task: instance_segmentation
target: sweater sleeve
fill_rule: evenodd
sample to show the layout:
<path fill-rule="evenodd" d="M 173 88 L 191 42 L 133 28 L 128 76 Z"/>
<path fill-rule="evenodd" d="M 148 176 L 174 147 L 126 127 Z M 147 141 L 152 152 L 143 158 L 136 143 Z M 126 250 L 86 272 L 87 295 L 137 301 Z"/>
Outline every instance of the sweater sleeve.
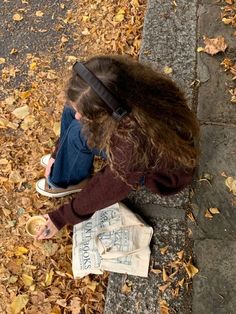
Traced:
<path fill-rule="evenodd" d="M 57 228 L 61 229 L 64 225 L 69 224 L 73 225 L 87 219 L 96 211 L 111 205 L 125 198 L 133 188 L 124 182 L 111 171 L 109 164 L 99 172 L 93 176 L 82 191 L 78 193 L 76 197 L 68 204 L 63 205 L 58 209 L 50 213 L 49 214 L 50 218 Z M 135 177 L 136 176 L 132 175 L 132 181 L 135 182 Z"/>

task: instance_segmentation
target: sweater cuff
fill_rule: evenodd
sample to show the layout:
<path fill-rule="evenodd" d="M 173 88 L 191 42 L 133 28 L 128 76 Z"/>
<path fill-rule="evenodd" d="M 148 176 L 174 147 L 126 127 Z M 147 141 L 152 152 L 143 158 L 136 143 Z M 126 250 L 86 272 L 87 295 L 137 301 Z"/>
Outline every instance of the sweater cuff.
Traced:
<path fill-rule="evenodd" d="M 58 210 L 48 213 L 49 216 L 51 220 L 58 230 L 62 229 L 67 223 L 62 216 Z"/>

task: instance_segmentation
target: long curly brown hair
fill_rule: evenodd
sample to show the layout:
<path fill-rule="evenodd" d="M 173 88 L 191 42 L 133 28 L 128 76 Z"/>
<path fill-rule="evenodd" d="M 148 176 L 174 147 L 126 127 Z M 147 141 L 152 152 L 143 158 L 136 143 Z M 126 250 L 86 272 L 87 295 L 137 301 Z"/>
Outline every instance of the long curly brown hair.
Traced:
<path fill-rule="evenodd" d="M 133 147 L 131 159 L 133 169 L 149 169 L 161 165 L 170 169 L 179 168 L 191 169 L 196 166 L 199 153 L 193 142 L 198 138 L 199 128 L 195 115 L 188 107 L 183 93 L 170 78 L 126 57 L 116 56 L 99 56 L 90 59 L 84 63 L 87 68 L 96 75 L 117 99 L 130 110 L 129 115 L 119 121 L 113 119 L 107 106 L 103 101 L 93 90 L 77 73 L 73 73 L 67 84 L 67 97 L 81 114 L 83 127 L 90 147 L 96 147 L 106 151 L 111 168 L 124 178 L 123 166 L 115 163 L 112 147 L 114 137 L 123 139 L 126 143 L 130 143 Z"/>

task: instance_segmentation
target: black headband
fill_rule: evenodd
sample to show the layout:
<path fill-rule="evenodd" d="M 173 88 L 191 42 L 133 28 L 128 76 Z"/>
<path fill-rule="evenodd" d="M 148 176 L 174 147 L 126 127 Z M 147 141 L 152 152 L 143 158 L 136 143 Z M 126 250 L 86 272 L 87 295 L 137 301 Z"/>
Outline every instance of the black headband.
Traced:
<path fill-rule="evenodd" d="M 73 66 L 73 70 L 80 75 L 83 80 L 93 89 L 96 93 L 106 104 L 112 111 L 112 117 L 116 120 L 120 120 L 125 116 L 128 114 L 128 110 L 122 106 L 120 104 L 118 101 L 113 95 L 99 79 L 91 72 L 85 67 L 85 65 L 79 62 L 76 62 Z"/>

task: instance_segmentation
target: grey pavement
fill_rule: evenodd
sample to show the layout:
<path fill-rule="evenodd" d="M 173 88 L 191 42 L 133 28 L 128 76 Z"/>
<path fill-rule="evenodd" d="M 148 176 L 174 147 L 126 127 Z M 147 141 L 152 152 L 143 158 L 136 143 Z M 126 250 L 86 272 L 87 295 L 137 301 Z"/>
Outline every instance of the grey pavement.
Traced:
<path fill-rule="evenodd" d="M 231 28 L 220 22 L 221 7 L 225 5 L 225 1 L 202 0 L 198 1 L 171 1 L 149 0 L 145 20 L 140 60 L 145 63 L 151 64 L 154 69 L 163 70 L 166 65 L 173 69 L 172 77 L 185 91 L 188 98 L 189 105 L 196 113 L 200 122 L 201 135 L 200 140 L 201 155 L 195 181 L 190 189 L 170 198 L 161 198 L 148 192 L 144 189 L 138 193 L 130 195 L 127 204 L 143 215 L 154 228 L 154 235 L 151 247 L 152 251 L 151 261 L 155 263 L 160 267 L 167 263 L 179 249 L 184 249 L 187 254 L 192 254 L 194 263 L 199 269 L 199 273 L 194 277 L 188 293 L 183 288 L 178 298 L 172 298 L 167 289 L 163 295 L 157 288 L 164 283 L 161 278 L 150 273 L 147 279 L 116 274 L 111 274 L 108 289 L 106 301 L 105 314 L 118 313 L 153 313 L 162 314 L 158 302 L 160 298 L 165 299 L 170 306 L 170 313 L 189 314 L 236 314 L 236 275 L 235 271 L 236 253 L 236 198 L 225 185 L 225 179 L 229 176 L 236 178 L 236 106 L 230 102 L 229 89 L 236 86 L 231 77 L 220 64 L 224 58 L 231 58 L 235 63 L 236 49 L 236 41 Z M 214 56 L 210 56 L 204 53 L 197 53 L 197 47 L 203 46 L 203 35 L 211 38 L 222 35 L 229 46 L 225 53 L 220 53 Z M 211 219 L 205 217 L 206 210 L 213 207 L 218 208 L 220 212 Z M 122 287 L 127 280 L 132 285 L 132 291 L 127 295 L 121 292 Z M 167 242 L 169 246 L 168 255 L 159 255 L 159 251 Z M 187 220 L 187 213 L 190 209 L 196 221 Z"/>

